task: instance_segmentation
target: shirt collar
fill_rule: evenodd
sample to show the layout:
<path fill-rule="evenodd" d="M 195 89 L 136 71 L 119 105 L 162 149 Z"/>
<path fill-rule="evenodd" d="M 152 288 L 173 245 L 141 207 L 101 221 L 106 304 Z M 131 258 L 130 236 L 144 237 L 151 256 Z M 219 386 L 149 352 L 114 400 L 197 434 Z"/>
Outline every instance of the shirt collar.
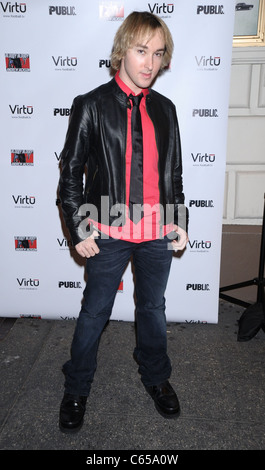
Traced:
<path fill-rule="evenodd" d="M 115 75 L 115 79 L 118 85 L 124 93 L 126 93 L 127 96 L 131 95 L 129 94 L 135 95 L 135 94 L 121 79 L 119 75 L 119 71 L 117 71 L 117 73 Z M 142 89 L 141 93 L 142 92 L 145 98 L 148 93 L 149 93 L 149 89 L 147 88 L 143 89 Z"/>

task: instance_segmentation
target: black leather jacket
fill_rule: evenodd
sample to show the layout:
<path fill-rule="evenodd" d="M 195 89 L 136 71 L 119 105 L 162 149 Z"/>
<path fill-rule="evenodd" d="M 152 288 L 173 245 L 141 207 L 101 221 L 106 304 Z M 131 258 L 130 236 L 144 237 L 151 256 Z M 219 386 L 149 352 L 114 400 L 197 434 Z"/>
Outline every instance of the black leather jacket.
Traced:
<path fill-rule="evenodd" d="M 106 222 L 106 214 L 102 215 L 102 201 L 101 196 L 108 196 L 109 210 L 116 204 L 125 204 L 125 164 L 127 125 L 127 107 L 131 105 L 126 94 L 121 90 L 114 78 L 107 83 L 86 94 L 76 97 L 73 102 L 65 143 L 61 155 L 61 175 L 59 183 L 59 193 L 64 218 L 74 244 L 78 243 L 84 238 L 78 230 L 79 224 L 85 217 L 84 211 L 80 214 L 79 209 L 84 203 L 93 204 L 98 212 L 98 221 L 114 225 L 117 220 L 122 221 L 121 213 L 109 214 Z M 180 139 L 175 107 L 171 101 L 151 89 L 146 98 L 146 108 L 154 126 L 159 158 L 158 160 L 160 203 L 163 209 L 164 224 L 168 208 L 172 215 L 172 221 L 186 230 L 187 218 L 187 210 L 184 204 L 184 197 L 182 183 L 182 168 Z M 83 184 L 84 170 L 86 175 L 85 188 Z"/>

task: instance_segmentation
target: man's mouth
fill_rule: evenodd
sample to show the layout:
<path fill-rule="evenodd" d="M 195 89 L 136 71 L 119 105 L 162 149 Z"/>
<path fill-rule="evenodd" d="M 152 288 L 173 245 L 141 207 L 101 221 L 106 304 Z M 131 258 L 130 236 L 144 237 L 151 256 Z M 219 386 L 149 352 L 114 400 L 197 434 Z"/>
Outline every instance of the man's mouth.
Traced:
<path fill-rule="evenodd" d="M 148 79 L 150 79 L 152 75 L 151 73 L 146 73 L 142 72 L 142 74 L 143 78 Z"/>

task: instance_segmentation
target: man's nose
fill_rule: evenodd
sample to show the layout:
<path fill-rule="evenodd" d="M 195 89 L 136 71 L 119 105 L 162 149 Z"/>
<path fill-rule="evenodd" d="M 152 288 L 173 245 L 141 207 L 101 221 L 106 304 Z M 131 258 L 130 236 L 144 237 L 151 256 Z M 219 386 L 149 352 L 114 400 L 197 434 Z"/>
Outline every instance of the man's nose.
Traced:
<path fill-rule="evenodd" d="M 145 58 L 145 64 L 146 68 L 148 68 L 150 70 L 154 69 L 153 68 L 153 57 L 154 56 L 150 55 L 147 54 Z"/>

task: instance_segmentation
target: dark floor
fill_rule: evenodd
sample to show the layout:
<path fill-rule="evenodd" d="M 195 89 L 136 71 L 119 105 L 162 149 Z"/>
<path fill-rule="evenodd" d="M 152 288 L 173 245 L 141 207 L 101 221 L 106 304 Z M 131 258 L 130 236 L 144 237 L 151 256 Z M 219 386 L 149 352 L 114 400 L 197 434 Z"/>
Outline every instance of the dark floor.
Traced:
<path fill-rule="evenodd" d="M 103 334 L 99 349 L 98 366 L 91 394 L 88 401 L 84 425 L 80 432 L 74 436 L 62 434 L 58 428 L 58 411 L 63 392 L 63 378 L 60 365 L 67 359 L 75 321 L 25 319 L 9 320 L 2 319 L 0 325 L 0 349 L 1 371 L 0 394 L 1 405 L 0 418 L 0 450 L 136 450 L 155 450 L 159 451 L 178 450 L 265 450 L 265 334 L 262 329 L 251 341 L 237 342 L 238 322 L 244 308 L 220 300 L 220 313 L 218 325 L 196 324 L 168 324 L 168 345 L 173 367 L 171 382 L 177 391 L 182 407 L 181 416 L 176 420 L 164 420 L 156 411 L 151 399 L 142 386 L 132 354 L 135 342 L 134 323 L 111 321 Z"/>

